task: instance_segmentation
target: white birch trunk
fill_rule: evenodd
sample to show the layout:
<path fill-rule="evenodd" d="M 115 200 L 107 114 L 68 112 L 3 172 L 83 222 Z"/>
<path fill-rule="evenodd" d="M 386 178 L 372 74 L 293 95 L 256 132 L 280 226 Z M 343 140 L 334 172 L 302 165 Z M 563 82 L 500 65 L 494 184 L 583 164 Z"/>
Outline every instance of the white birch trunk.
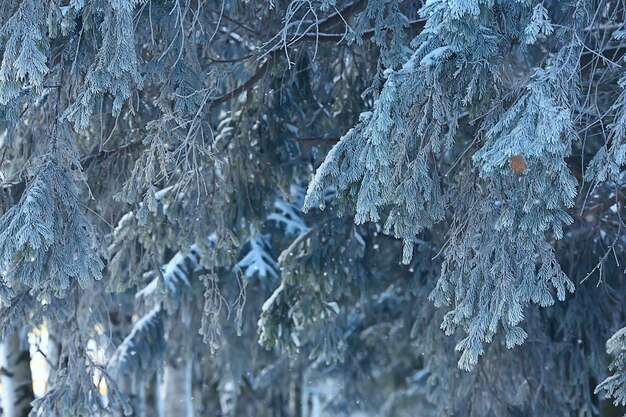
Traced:
<path fill-rule="evenodd" d="M 162 392 L 163 388 L 163 369 L 159 369 L 156 374 L 155 391 L 155 399 L 156 417 L 165 417 L 164 404 Z"/>
<path fill-rule="evenodd" d="M 32 383 L 32 378 L 30 366 L 30 354 L 27 341 L 22 339 L 19 332 L 12 332 L 0 346 L 0 358 L 2 390 L 2 417 L 27 417 L 31 409 L 31 403 L 34 399 Z"/>
<path fill-rule="evenodd" d="M 177 417 L 181 416 L 190 417 L 194 417 L 193 401 L 192 378 L 193 363 L 190 358 L 186 358 L 178 362 L 175 367 L 171 364 L 167 364 L 164 371 L 163 404 L 164 417 Z"/>

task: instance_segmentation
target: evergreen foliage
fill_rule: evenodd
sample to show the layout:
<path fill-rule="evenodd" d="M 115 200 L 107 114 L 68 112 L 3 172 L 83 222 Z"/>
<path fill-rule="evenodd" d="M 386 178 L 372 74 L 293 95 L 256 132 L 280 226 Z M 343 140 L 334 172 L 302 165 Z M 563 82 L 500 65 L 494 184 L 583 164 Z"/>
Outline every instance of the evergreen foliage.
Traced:
<path fill-rule="evenodd" d="M 132 330 L 124 340 L 117 348 L 110 360 L 108 366 L 114 374 L 125 373 L 129 374 L 149 372 L 157 367 L 162 355 L 165 344 L 163 337 L 164 330 L 163 325 L 161 307 L 157 306 L 134 324 Z"/>
<path fill-rule="evenodd" d="M 192 0 L 19 0 L 0 6 L 0 337 L 30 333 L 31 352 L 44 353 L 49 367 L 45 391 L 32 398 L 31 416 L 299 416 L 338 415 L 500 417 L 611 416 L 626 412 L 626 223 L 626 3 L 606 0 L 292 0 L 207 2 Z"/>
<path fill-rule="evenodd" d="M 0 67 L 0 103 L 5 105 L 10 101 L 18 97 L 21 93 L 23 83 L 39 91 L 43 88 L 44 77 L 49 70 L 46 64 L 47 58 L 45 53 L 49 48 L 49 39 L 45 36 L 44 19 L 45 11 L 42 2 L 26 0 L 18 3 L 17 8 L 13 10 L 13 14 L 4 21 L 0 33 L 0 38 L 3 43 L 3 50 L 2 63 Z M 7 5 L 6 12 L 11 13 L 12 6 Z"/>
<path fill-rule="evenodd" d="M 278 278 L 278 267 L 270 252 L 271 248 L 269 240 L 269 236 L 257 233 L 254 228 L 251 228 L 251 237 L 247 244 L 249 249 L 245 256 L 234 265 L 235 271 L 241 272 L 248 278 L 252 278 L 257 273 L 261 279 L 269 278 Z"/>
<path fill-rule="evenodd" d="M 34 178 L 28 185 L 20 201 L 6 212 L 0 221 L 0 267 L 3 272 L 4 285 L 14 291 L 26 289 L 40 301 L 47 301 L 51 296 L 64 297 L 75 279 L 83 289 L 94 280 L 100 279 L 103 265 L 95 232 L 87 219 L 81 211 L 77 184 L 82 175 L 77 151 L 67 128 L 55 124 L 48 146 L 48 151 L 40 158 Z"/>
<path fill-rule="evenodd" d="M 614 405 L 626 405 L 626 375 L 625 371 L 626 365 L 626 352 L 624 339 L 626 331 L 623 327 L 611 337 L 607 343 L 607 352 L 615 357 L 609 368 L 610 370 L 615 371 L 615 374 L 609 377 L 599 384 L 596 389 L 596 393 L 601 390 L 605 390 L 609 396 L 614 396 Z"/>

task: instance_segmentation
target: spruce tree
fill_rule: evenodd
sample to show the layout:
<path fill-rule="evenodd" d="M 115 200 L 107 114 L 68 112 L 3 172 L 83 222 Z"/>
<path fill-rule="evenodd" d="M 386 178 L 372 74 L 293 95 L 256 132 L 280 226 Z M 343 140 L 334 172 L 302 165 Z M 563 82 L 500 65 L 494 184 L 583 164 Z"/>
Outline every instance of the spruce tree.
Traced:
<path fill-rule="evenodd" d="M 3 342 L 4 415 L 40 417 L 81 416 L 342 416 L 614 416 L 626 413 L 626 57 L 626 2 L 602 0 L 221 0 L 5 0 L 0 9 L 0 336 Z M 45 390 L 33 393 L 29 390 L 28 354 L 46 358 Z M 19 386 L 9 383 L 19 367 Z"/>

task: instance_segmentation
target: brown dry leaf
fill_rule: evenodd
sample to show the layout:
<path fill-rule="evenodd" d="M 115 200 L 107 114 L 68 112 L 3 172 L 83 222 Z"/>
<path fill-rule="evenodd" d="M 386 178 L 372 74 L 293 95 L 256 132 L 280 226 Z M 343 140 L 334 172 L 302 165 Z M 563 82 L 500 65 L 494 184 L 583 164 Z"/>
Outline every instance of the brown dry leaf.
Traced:
<path fill-rule="evenodd" d="M 513 171 L 517 174 L 523 174 L 527 169 L 528 168 L 524 157 L 520 154 L 521 155 L 515 155 L 511 157 L 509 161 L 509 165 L 512 171 Z"/>

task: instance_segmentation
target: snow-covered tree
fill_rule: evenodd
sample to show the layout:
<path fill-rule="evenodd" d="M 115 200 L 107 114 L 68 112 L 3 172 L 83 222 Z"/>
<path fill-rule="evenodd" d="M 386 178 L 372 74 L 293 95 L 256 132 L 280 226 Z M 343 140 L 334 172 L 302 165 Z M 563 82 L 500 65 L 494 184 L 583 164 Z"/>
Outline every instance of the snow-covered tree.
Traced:
<path fill-rule="evenodd" d="M 603 0 L 222 0 L 6 0 L 0 8 L 0 335 L 2 346 L 3 415 L 41 417 L 80 416 L 322 416 L 324 412 L 339 416 L 615 416 L 626 408 L 626 223 L 626 2 Z M 30 392 L 29 354 L 44 357 L 47 364 L 42 392 Z"/>

